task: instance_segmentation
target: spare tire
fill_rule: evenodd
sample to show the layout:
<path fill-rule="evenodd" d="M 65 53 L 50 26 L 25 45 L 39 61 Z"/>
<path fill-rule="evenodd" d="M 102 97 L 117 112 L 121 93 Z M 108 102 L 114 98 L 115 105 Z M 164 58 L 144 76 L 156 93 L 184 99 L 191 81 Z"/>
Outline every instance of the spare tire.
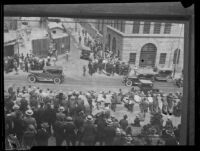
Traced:
<path fill-rule="evenodd" d="M 125 84 L 127 85 L 125 86 L 132 86 L 132 81 L 131 80 L 127 80 Z"/>

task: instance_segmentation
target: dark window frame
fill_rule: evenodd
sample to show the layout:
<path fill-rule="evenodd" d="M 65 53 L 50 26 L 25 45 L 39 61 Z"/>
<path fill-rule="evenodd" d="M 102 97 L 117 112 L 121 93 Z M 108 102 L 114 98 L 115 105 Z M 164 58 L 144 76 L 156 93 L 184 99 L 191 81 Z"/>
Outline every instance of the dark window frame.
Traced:
<path fill-rule="evenodd" d="M 166 62 L 167 53 L 160 53 L 159 64 L 164 65 Z M 163 57 L 163 55 L 164 55 L 164 56 Z"/>
<path fill-rule="evenodd" d="M 161 30 L 162 24 L 161 22 L 155 22 L 154 25 L 154 29 L 153 34 L 160 34 Z"/>
<path fill-rule="evenodd" d="M 141 22 L 139 21 L 135 21 L 133 22 L 133 26 L 132 33 L 135 34 L 139 34 L 140 30 L 140 26 Z"/>
<path fill-rule="evenodd" d="M 135 52 L 133 53 L 129 53 L 129 63 L 131 64 L 135 64 L 136 63 L 136 59 L 137 53 Z M 135 56 L 133 57 L 135 58 L 131 58 L 131 55 Z M 133 61 L 132 62 L 132 60 L 133 60 Z"/>
<path fill-rule="evenodd" d="M 150 33 L 151 23 L 150 21 L 144 21 L 143 34 L 149 34 Z"/>
<path fill-rule="evenodd" d="M 165 23 L 164 28 L 164 34 L 170 34 L 171 33 L 172 23 Z"/>

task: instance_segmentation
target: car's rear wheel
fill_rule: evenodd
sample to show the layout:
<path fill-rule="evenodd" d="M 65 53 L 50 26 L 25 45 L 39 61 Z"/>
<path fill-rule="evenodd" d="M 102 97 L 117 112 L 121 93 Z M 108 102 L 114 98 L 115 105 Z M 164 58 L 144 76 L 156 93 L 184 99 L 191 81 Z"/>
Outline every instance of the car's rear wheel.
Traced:
<path fill-rule="evenodd" d="M 33 76 L 29 76 L 28 79 L 29 82 L 34 83 L 36 82 L 36 78 Z"/>
<path fill-rule="evenodd" d="M 127 80 L 126 82 L 126 86 L 132 86 L 132 81 L 131 80 Z"/>
<path fill-rule="evenodd" d="M 61 79 L 59 78 L 54 78 L 54 84 L 60 84 L 61 83 Z"/>

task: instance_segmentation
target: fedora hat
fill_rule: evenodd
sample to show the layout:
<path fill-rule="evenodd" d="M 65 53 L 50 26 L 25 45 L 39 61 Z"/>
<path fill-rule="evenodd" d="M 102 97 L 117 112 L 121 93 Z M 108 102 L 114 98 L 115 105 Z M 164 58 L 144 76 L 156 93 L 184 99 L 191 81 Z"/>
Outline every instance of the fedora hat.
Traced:
<path fill-rule="evenodd" d="M 86 118 L 87 121 L 92 121 L 93 119 L 94 118 L 90 115 L 89 114 Z"/>
<path fill-rule="evenodd" d="M 60 106 L 58 110 L 60 112 L 66 111 L 64 110 L 66 109 L 62 106 Z"/>
<path fill-rule="evenodd" d="M 33 111 L 30 109 L 25 112 L 27 116 L 28 115 L 30 116 L 33 115 Z"/>

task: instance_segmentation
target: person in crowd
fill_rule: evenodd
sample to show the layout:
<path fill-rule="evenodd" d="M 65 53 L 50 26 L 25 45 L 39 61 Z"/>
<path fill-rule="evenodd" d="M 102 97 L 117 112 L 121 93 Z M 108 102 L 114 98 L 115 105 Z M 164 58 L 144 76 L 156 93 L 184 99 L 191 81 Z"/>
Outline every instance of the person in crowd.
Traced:
<path fill-rule="evenodd" d="M 86 118 L 86 121 L 83 126 L 82 135 L 82 143 L 83 141 L 84 145 L 89 146 L 93 146 L 95 142 L 96 131 L 96 127 L 95 127 L 94 123 L 93 119 L 94 120 L 92 116 L 90 115 L 89 114 Z"/>
<path fill-rule="evenodd" d="M 39 128 L 37 132 L 36 137 L 37 146 L 48 146 L 48 141 L 50 134 L 48 130 L 49 127 L 48 123 L 43 123 L 41 124 L 41 128 Z"/>
<path fill-rule="evenodd" d="M 33 113 L 34 112 L 30 109 L 29 109 L 25 112 L 26 116 L 25 115 L 24 119 L 25 126 L 26 128 L 30 126 L 28 125 L 30 125 L 34 126 L 35 130 L 37 128 L 37 124 L 35 118 L 32 117 Z"/>
<path fill-rule="evenodd" d="M 70 145 L 71 142 L 72 146 L 75 146 L 76 138 L 76 131 L 75 133 L 76 129 L 75 125 L 72 118 L 73 117 L 68 116 L 66 119 L 66 121 L 64 123 L 65 134 L 65 138 L 67 146 L 71 146 Z"/>
<path fill-rule="evenodd" d="M 123 119 L 121 119 L 119 123 L 122 129 L 125 131 L 128 125 L 128 119 L 127 121 L 128 116 L 126 115 L 124 115 Z"/>
<path fill-rule="evenodd" d="M 64 122 L 65 118 L 59 117 L 61 118 L 57 118 L 55 124 L 54 122 L 53 131 L 54 129 L 54 134 L 56 142 L 56 146 L 62 146 L 63 141 L 65 140 L 64 125 L 65 123 Z"/>
<path fill-rule="evenodd" d="M 113 140 L 113 141 L 112 145 L 115 146 L 122 146 L 123 144 L 121 132 L 120 128 L 116 128 L 116 134 Z"/>
<path fill-rule="evenodd" d="M 26 149 L 30 149 L 31 147 L 36 146 L 36 139 L 35 141 L 36 137 L 35 139 L 37 131 L 36 130 L 34 125 L 31 124 L 29 125 L 28 126 L 24 133 L 22 140 L 23 143 L 22 143 Z"/>
<path fill-rule="evenodd" d="M 86 74 L 86 66 L 84 64 L 83 69 L 83 75 L 85 78 Z"/>
<path fill-rule="evenodd" d="M 99 145 L 102 146 L 105 142 L 105 133 L 106 121 L 105 121 L 103 112 L 101 113 L 100 114 L 96 119 L 95 123 L 97 126 L 96 143 L 97 142 L 99 142 Z"/>
<path fill-rule="evenodd" d="M 81 40 L 82 40 L 81 36 L 79 36 L 79 43 L 81 46 Z"/>
<path fill-rule="evenodd" d="M 113 143 L 113 142 L 115 135 L 115 131 L 116 131 L 114 127 L 113 128 L 113 123 L 111 119 L 109 117 L 106 121 L 107 126 L 105 128 L 105 143 L 107 146 L 111 146 Z"/>

